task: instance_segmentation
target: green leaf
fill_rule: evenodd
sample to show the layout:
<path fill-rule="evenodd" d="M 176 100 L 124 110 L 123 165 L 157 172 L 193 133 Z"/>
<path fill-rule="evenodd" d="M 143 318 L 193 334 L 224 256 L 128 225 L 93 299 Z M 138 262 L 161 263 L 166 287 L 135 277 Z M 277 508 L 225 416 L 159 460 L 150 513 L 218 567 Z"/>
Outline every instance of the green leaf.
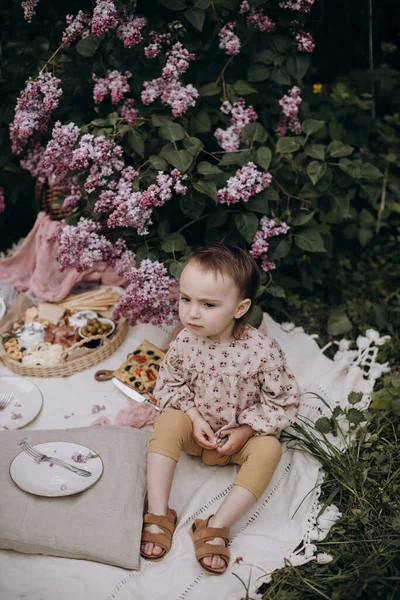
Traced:
<path fill-rule="evenodd" d="M 325 156 L 325 145 L 319 144 L 313 144 L 311 145 L 305 149 L 305 153 L 306 155 L 319 160 L 324 160 Z"/>
<path fill-rule="evenodd" d="M 233 86 L 236 93 L 241 96 L 253 94 L 258 94 L 258 91 L 246 81 L 244 80 L 238 80 Z"/>
<path fill-rule="evenodd" d="M 298 139 L 293 137 L 280 137 L 277 143 L 276 149 L 278 153 L 288 154 L 296 152 L 301 146 L 301 145 Z"/>
<path fill-rule="evenodd" d="M 324 176 L 327 170 L 327 165 L 325 162 L 313 161 L 307 166 L 307 173 L 311 180 L 314 185 Z"/>
<path fill-rule="evenodd" d="M 383 388 L 377 392 L 372 392 L 371 396 L 372 400 L 370 407 L 377 410 L 390 410 L 393 398 L 387 389 Z"/>
<path fill-rule="evenodd" d="M 351 408 L 346 412 L 346 417 L 349 423 L 351 423 L 355 425 L 359 425 L 367 420 L 364 414 L 359 410 L 355 408 Z"/>
<path fill-rule="evenodd" d="M 331 432 L 331 428 L 332 428 L 330 419 L 326 417 L 320 417 L 315 423 L 315 427 L 320 433 L 327 434 Z"/>
<path fill-rule="evenodd" d="M 337 140 L 335 140 L 328 145 L 327 150 L 331 157 L 337 158 L 349 156 L 353 153 L 354 149 L 352 146 L 343 143 Z"/>
<path fill-rule="evenodd" d="M 194 179 L 192 183 L 193 187 L 198 191 L 203 194 L 209 197 L 217 203 L 217 188 L 215 183 L 211 181 L 203 180 L 196 180 Z"/>
<path fill-rule="evenodd" d="M 262 308 L 258 305 L 253 305 L 250 310 L 249 316 L 245 317 L 246 324 L 247 323 L 257 329 L 260 325 L 263 319 L 263 312 Z"/>
<path fill-rule="evenodd" d="M 373 238 L 373 232 L 371 229 L 367 229 L 362 227 L 358 229 L 357 234 L 357 238 L 360 244 L 364 247 L 366 247 Z"/>
<path fill-rule="evenodd" d="M 171 275 L 177 279 L 179 279 L 183 270 L 185 266 L 185 264 L 180 262 L 174 261 L 169 265 L 169 271 Z"/>
<path fill-rule="evenodd" d="M 197 0 L 194 6 L 197 9 L 206 9 L 210 6 L 211 0 Z"/>
<path fill-rule="evenodd" d="M 155 113 L 154 112 L 151 116 L 151 121 L 153 126 L 158 127 L 165 126 L 169 124 L 173 120 L 173 116 L 171 115 L 166 116 L 164 115 L 159 115 Z"/>
<path fill-rule="evenodd" d="M 363 397 L 363 393 L 361 392 L 357 392 L 351 391 L 353 392 L 350 392 L 347 398 L 348 402 L 353 405 L 356 404 L 361 401 Z"/>
<path fill-rule="evenodd" d="M 245 139 L 254 142 L 260 142 L 262 143 L 266 141 L 268 135 L 265 129 L 261 124 L 256 122 L 252 122 L 244 126 L 241 131 L 241 136 Z"/>
<path fill-rule="evenodd" d="M 186 18 L 197 30 L 202 31 L 205 19 L 205 11 L 201 9 L 197 9 L 193 9 L 187 10 L 183 13 Z"/>
<path fill-rule="evenodd" d="M 204 85 L 200 87 L 199 91 L 200 95 L 204 97 L 217 95 L 221 93 L 221 89 L 216 83 L 212 82 Z"/>
<path fill-rule="evenodd" d="M 161 0 L 160 4 L 162 4 L 167 8 L 171 10 L 175 10 L 179 11 L 180 10 L 184 10 L 186 7 L 186 2 L 183 0 Z"/>
<path fill-rule="evenodd" d="M 351 177 L 356 179 L 360 178 L 361 172 L 361 170 L 360 166 L 356 161 L 352 161 L 346 158 L 341 158 L 338 165 L 340 169 Z"/>
<path fill-rule="evenodd" d="M 289 57 L 286 63 L 286 67 L 291 76 L 295 79 L 297 83 L 301 82 L 309 67 L 311 62 L 310 57 L 305 55 L 297 55 Z"/>
<path fill-rule="evenodd" d="M 268 171 L 272 158 L 272 154 L 271 150 L 267 147 L 266 146 L 262 146 L 256 150 L 255 163 L 266 171 Z"/>
<path fill-rule="evenodd" d="M 361 177 L 365 179 L 369 179 L 372 180 L 381 178 L 383 175 L 380 170 L 371 164 L 369 163 L 364 163 L 361 167 Z"/>
<path fill-rule="evenodd" d="M 302 231 L 295 234 L 294 239 L 297 246 L 303 250 L 310 252 L 326 252 L 324 245 L 323 240 L 321 236 L 317 230 L 309 227 Z"/>
<path fill-rule="evenodd" d="M 235 218 L 235 222 L 237 229 L 246 240 L 250 244 L 258 228 L 259 221 L 256 215 L 250 212 L 248 213 L 241 213 L 237 214 Z"/>
<path fill-rule="evenodd" d="M 239 152 L 226 152 L 222 157 L 219 164 L 221 166 L 225 166 L 235 164 L 239 164 L 240 160 L 239 157 L 241 153 Z"/>
<path fill-rule="evenodd" d="M 164 171 L 166 171 L 167 167 L 168 166 L 166 161 L 161 157 L 157 155 L 153 155 L 149 157 L 149 161 L 154 169 Z"/>
<path fill-rule="evenodd" d="M 100 44 L 100 40 L 94 36 L 90 36 L 86 38 L 79 41 L 76 46 L 77 53 L 85 57 L 93 57 L 96 52 Z"/>
<path fill-rule="evenodd" d="M 183 173 L 190 167 L 193 161 L 193 156 L 186 150 L 175 150 L 172 144 L 167 144 L 169 145 L 163 147 L 160 152 L 161 156 L 166 159 L 169 163 Z"/>
<path fill-rule="evenodd" d="M 203 213 L 207 203 L 206 197 L 202 194 L 198 193 L 194 190 L 190 190 L 192 191 L 180 197 L 180 208 L 183 214 L 191 219 L 196 219 L 200 217 Z"/>
<path fill-rule="evenodd" d="M 201 150 L 204 146 L 203 142 L 198 138 L 196 137 L 186 137 L 183 142 L 183 143 L 185 147 L 191 155 L 196 156 L 198 155 Z"/>
<path fill-rule="evenodd" d="M 198 173 L 199 173 L 206 176 L 209 175 L 216 175 L 222 173 L 223 171 L 216 166 L 206 161 L 202 161 L 198 163 L 197 168 Z"/>
<path fill-rule="evenodd" d="M 267 287 L 265 291 L 269 294 L 275 297 L 280 298 L 285 298 L 286 296 L 284 288 L 279 285 L 275 284 L 272 284 Z"/>
<path fill-rule="evenodd" d="M 309 212 L 305 211 L 301 211 L 292 221 L 292 225 L 299 226 L 303 225 L 309 222 L 313 217 L 315 213 L 315 211 Z"/>
<path fill-rule="evenodd" d="M 269 78 L 271 70 L 268 68 L 264 66 L 258 65 L 251 65 L 248 71 L 248 80 L 256 82 L 263 81 Z"/>
<path fill-rule="evenodd" d="M 250 198 L 246 205 L 247 210 L 267 215 L 269 211 L 269 204 L 265 197 L 261 194 L 258 194 L 254 197 Z"/>
<path fill-rule="evenodd" d="M 192 118 L 192 123 L 194 128 L 196 132 L 201 133 L 209 132 L 211 129 L 211 121 L 209 116 L 207 112 L 203 110 L 199 110 Z"/>
<path fill-rule="evenodd" d="M 145 153 L 144 140 L 142 134 L 136 129 L 132 129 L 128 133 L 127 137 L 130 147 L 138 154 L 143 158 Z"/>
<path fill-rule="evenodd" d="M 274 48 L 279 52 L 284 54 L 292 46 L 292 40 L 288 37 L 281 35 L 274 35 L 271 37 L 271 41 Z"/>
<path fill-rule="evenodd" d="M 282 85 L 290 85 L 291 81 L 289 73 L 284 65 L 273 69 L 271 76 L 271 79 L 276 82 Z"/>
<path fill-rule="evenodd" d="M 157 228 L 157 233 L 161 239 L 163 239 L 168 235 L 170 230 L 170 226 L 169 221 L 165 220 L 160 223 L 160 224 Z"/>
<path fill-rule="evenodd" d="M 275 259 L 279 259 L 283 258 L 288 255 L 291 249 L 291 245 L 284 239 L 278 243 L 278 244 L 275 249 L 271 252 L 271 259 L 273 260 Z"/>
<path fill-rule="evenodd" d="M 314 119 L 306 119 L 306 120 L 302 122 L 302 129 L 303 131 L 306 135 L 308 137 L 314 133 L 318 131 L 324 126 L 325 122 Z"/>
<path fill-rule="evenodd" d="M 271 50 L 267 49 L 265 49 L 255 55 L 255 61 L 257 62 L 261 62 L 267 64 L 272 64 L 277 65 L 282 64 L 283 61 L 284 63 L 284 57 Z"/>
<path fill-rule="evenodd" d="M 184 139 L 186 132 L 184 128 L 180 124 L 172 122 L 168 122 L 168 123 L 160 127 L 159 132 L 160 136 L 163 138 L 173 142 L 178 141 Z"/>
<path fill-rule="evenodd" d="M 338 335 L 342 335 L 348 333 L 353 327 L 351 322 L 344 311 L 340 309 L 334 309 L 331 313 L 328 319 L 327 326 L 327 330 L 328 334 L 334 336 Z"/>
<path fill-rule="evenodd" d="M 161 248 L 168 253 L 172 253 L 178 251 L 182 251 L 186 246 L 186 241 L 183 235 L 178 233 L 174 233 L 167 235 L 164 242 L 161 244 Z"/>

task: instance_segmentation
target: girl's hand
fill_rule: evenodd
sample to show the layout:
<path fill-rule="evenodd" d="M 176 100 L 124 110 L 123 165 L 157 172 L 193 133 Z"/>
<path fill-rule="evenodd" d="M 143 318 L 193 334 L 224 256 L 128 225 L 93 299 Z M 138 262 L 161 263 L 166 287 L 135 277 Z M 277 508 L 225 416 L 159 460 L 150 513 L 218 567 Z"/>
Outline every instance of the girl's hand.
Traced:
<path fill-rule="evenodd" d="M 228 437 L 224 444 L 216 447 L 217 452 L 222 455 L 226 455 L 230 456 L 241 450 L 248 440 L 254 435 L 254 431 L 249 425 L 243 425 L 238 427 L 230 429 L 225 430 L 220 433 L 221 437 Z"/>
<path fill-rule="evenodd" d="M 217 445 L 217 438 L 214 432 L 210 426 L 202 417 L 198 417 L 192 422 L 193 430 L 193 436 L 195 440 L 202 448 L 209 449 L 215 449 Z"/>

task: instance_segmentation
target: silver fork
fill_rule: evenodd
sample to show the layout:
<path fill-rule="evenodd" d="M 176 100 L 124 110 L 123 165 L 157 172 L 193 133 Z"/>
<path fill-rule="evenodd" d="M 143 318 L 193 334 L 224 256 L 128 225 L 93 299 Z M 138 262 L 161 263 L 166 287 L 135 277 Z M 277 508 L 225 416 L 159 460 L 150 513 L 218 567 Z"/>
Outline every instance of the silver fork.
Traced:
<path fill-rule="evenodd" d="M 13 397 L 13 393 L 11 392 L 5 392 L 0 394 L 0 409 L 3 409 L 7 407 Z"/>
<path fill-rule="evenodd" d="M 24 440 L 18 444 L 23 451 L 33 458 L 38 463 L 46 461 L 51 462 L 60 466 L 64 467 L 73 472 L 81 476 L 86 477 L 91 477 L 91 472 L 74 466 L 60 459 L 46 455 L 40 452 L 28 444 Z"/>

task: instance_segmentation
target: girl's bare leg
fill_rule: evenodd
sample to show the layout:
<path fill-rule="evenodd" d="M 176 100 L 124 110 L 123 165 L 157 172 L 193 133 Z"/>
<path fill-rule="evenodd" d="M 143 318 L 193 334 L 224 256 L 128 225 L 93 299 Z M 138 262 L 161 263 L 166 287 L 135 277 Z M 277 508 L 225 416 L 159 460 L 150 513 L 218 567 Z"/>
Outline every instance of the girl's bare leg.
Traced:
<path fill-rule="evenodd" d="M 213 517 L 209 521 L 208 525 L 211 527 L 216 527 L 220 528 L 225 527 L 229 528 L 247 512 L 256 501 L 256 497 L 247 489 L 239 485 L 233 485 L 232 489 L 222 503 Z M 226 564 L 221 557 L 217 555 L 209 557 L 205 557 L 202 561 L 204 565 L 214 569 L 222 567 Z M 220 538 L 216 538 L 206 543 L 223 545 L 226 543 Z"/>
<path fill-rule="evenodd" d="M 169 497 L 173 479 L 173 477 L 177 462 L 175 460 L 160 454 L 149 452 L 147 456 L 147 489 L 148 507 L 147 512 L 158 515 L 165 516 L 167 515 Z M 159 556 L 163 551 L 161 547 L 149 542 L 141 544 L 141 549 L 145 554 L 150 555 Z M 155 525 L 147 525 L 146 530 L 153 533 L 164 533 L 164 530 Z"/>

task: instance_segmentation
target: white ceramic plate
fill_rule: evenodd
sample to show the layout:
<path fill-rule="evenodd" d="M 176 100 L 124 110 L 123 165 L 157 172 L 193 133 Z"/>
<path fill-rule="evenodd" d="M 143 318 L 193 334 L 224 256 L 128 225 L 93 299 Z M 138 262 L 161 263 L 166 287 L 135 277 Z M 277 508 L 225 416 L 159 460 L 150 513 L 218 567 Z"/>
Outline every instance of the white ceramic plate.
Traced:
<path fill-rule="evenodd" d="M 13 460 L 10 466 L 10 475 L 15 484 L 21 489 L 34 495 L 53 497 L 67 496 L 79 493 L 93 486 L 99 479 L 103 472 L 103 463 L 99 455 L 89 448 L 78 444 L 65 442 L 47 442 L 33 446 L 37 450 L 49 456 L 56 457 L 80 468 L 87 470 L 91 473 L 91 477 L 83 477 L 61 466 L 45 461 L 38 463 L 25 452 L 20 452 Z"/>
<path fill-rule="evenodd" d="M 0 431 L 6 429 L 19 429 L 30 423 L 39 413 L 42 407 L 43 401 L 42 394 L 38 387 L 29 380 L 21 377 L 13 376 L 0 376 L 0 393 L 10 391 L 13 393 L 13 398 L 5 409 L 0 409 Z"/>

